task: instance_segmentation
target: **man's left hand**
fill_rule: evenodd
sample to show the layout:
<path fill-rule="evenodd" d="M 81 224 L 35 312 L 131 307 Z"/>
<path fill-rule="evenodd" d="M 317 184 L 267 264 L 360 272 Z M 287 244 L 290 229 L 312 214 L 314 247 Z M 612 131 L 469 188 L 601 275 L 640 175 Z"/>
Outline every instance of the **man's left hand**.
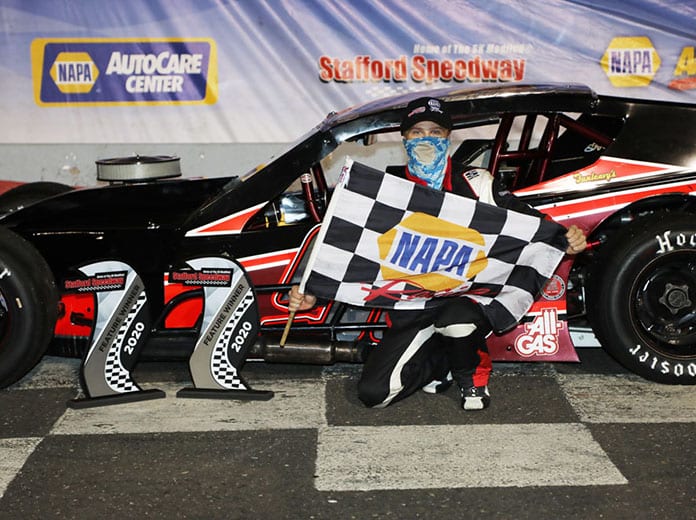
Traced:
<path fill-rule="evenodd" d="M 565 254 L 573 255 L 577 254 L 585 250 L 587 246 L 586 237 L 584 232 L 580 228 L 575 225 L 571 225 L 568 229 L 566 236 L 568 243 L 568 247 Z"/>

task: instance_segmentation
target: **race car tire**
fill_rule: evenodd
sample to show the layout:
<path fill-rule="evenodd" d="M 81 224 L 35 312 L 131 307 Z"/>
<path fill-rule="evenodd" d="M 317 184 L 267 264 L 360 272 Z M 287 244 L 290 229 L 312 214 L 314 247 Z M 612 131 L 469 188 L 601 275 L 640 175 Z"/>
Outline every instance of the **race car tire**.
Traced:
<path fill-rule="evenodd" d="M 661 383 L 691 385 L 696 384 L 696 217 L 672 213 L 659 213 L 635 221 L 624 228 L 615 242 L 610 241 L 598 260 L 593 282 L 588 289 L 588 315 L 597 338 L 607 352 L 626 368 L 647 379 Z"/>
<path fill-rule="evenodd" d="M 0 227 L 0 388 L 6 387 L 20 379 L 37 364 L 45 352 L 52 337 L 58 309 L 58 294 L 53 275 L 48 265 L 36 249 L 26 240 L 9 230 Z"/>
<path fill-rule="evenodd" d="M 11 213 L 41 200 L 73 190 L 71 186 L 55 182 L 44 182 L 42 181 L 23 184 L 9 190 L 0 197 L 0 214 Z"/>

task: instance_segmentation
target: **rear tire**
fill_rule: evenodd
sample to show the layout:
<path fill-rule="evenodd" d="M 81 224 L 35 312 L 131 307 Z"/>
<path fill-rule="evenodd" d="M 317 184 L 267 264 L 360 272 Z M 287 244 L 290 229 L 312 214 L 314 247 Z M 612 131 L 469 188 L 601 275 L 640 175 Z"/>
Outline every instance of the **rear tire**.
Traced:
<path fill-rule="evenodd" d="M 595 334 L 606 351 L 629 370 L 646 378 L 660 383 L 692 385 L 696 383 L 696 217 L 682 214 L 661 213 L 642 218 L 625 227 L 616 242 L 608 244 L 598 260 L 588 294 L 588 313 Z"/>
<path fill-rule="evenodd" d="M 53 275 L 48 265 L 36 249 L 23 238 L 4 228 L 0 228 L 0 389 L 8 386 L 20 379 L 39 361 L 45 352 L 52 337 L 58 309 L 58 295 Z"/>

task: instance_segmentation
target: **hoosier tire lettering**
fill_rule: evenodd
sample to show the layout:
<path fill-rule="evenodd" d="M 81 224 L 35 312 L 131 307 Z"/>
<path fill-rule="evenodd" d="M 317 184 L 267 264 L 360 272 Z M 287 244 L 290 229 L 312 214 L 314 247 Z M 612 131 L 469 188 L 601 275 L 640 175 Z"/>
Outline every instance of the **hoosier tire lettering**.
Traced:
<path fill-rule="evenodd" d="M 656 370 L 663 374 L 668 375 L 670 374 L 676 377 L 684 377 L 682 376 L 696 377 L 696 362 L 688 363 L 686 366 L 681 362 L 671 363 L 670 361 L 662 360 L 647 350 L 643 349 L 642 345 L 636 345 L 636 347 L 630 350 L 630 353 L 635 356 L 637 360 L 647 366 L 652 370 Z"/>

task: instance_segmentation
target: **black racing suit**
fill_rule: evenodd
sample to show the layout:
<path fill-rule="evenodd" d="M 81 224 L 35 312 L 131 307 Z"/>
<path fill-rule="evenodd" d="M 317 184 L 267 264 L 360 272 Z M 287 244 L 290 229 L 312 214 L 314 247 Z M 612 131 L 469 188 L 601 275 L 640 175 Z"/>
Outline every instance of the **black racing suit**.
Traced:
<path fill-rule="evenodd" d="M 458 385 L 463 388 L 487 386 L 492 367 L 485 340 L 492 328 L 479 305 L 468 297 L 450 299 L 438 308 L 414 311 L 390 311 L 388 318 L 389 328 L 385 331 L 382 341 L 368 354 L 358 386 L 358 396 L 364 404 L 371 407 L 383 407 L 404 398 L 436 379 L 443 380 L 450 370 Z M 444 188 L 456 194 L 524 213 L 542 217 L 542 214 L 520 201 L 507 191 L 500 189 L 487 170 L 467 168 L 449 162 Z M 388 168 L 386 172 L 417 181 L 402 167 Z"/>

